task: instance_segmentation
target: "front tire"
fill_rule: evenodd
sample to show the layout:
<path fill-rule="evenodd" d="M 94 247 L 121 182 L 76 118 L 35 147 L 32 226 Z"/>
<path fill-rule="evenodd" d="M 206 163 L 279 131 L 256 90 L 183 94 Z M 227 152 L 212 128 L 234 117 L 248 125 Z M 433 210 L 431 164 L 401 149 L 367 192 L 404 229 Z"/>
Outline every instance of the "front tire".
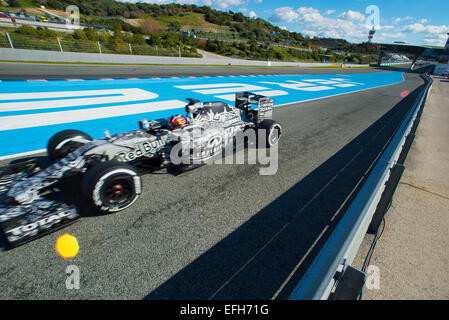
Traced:
<path fill-rule="evenodd" d="M 95 207 L 104 213 L 114 213 L 125 209 L 132 205 L 138 198 L 141 192 L 141 180 L 139 175 L 135 169 L 130 165 L 115 161 L 107 161 L 99 164 L 87 172 L 83 179 L 82 187 L 82 191 L 85 196 L 91 203 Z"/>
<path fill-rule="evenodd" d="M 65 157 L 69 154 L 77 149 L 89 141 L 94 140 L 89 135 L 81 131 L 69 129 L 61 131 L 52 136 L 47 145 L 47 153 L 51 161 L 54 162 Z"/>

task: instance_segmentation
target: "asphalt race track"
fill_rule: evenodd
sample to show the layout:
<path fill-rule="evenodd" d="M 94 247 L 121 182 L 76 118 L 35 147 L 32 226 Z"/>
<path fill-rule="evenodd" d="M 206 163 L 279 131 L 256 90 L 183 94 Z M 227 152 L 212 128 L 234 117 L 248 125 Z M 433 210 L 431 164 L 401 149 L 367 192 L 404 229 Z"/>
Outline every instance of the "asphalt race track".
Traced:
<path fill-rule="evenodd" d="M 423 81 L 417 74 L 405 74 L 405 81 L 388 86 L 311 101 L 286 105 L 275 109 L 273 117 L 283 125 L 283 135 L 280 143 L 278 171 L 275 175 L 259 176 L 259 165 L 208 165 L 177 176 L 170 173 L 160 172 L 143 176 L 144 193 L 130 209 L 108 216 L 94 216 L 84 207 L 75 180 L 61 185 L 70 199 L 81 206 L 83 218 L 75 224 L 13 250 L 0 250 L 0 299 L 286 299 L 299 279 L 340 217 L 345 203 L 411 105 Z M 55 240 L 64 233 L 68 233 L 78 238 L 80 249 L 77 258 L 64 260 L 55 252 Z M 66 267 L 73 264 L 80 268 L 80 290 L 66 290 Z M 314 69 L 318 73 L 330 74 L 330 70 Z"/>
<path fill-rule="evenodd" d="M 149 65 L 112 65 L 58 64 L 24 63 L 9 63 L 0 62 L 0 79 L 65 79 L 69 78 L 74 79 L 117 77 L 125 78 L 134 77 L 153 77 L 184 76 L 215 76 L 228 75 L 291 74 L 328 74 L 330 69 L 310 68 L 282 67 L 252 67 L 230 66 L 177 66 Z M 366 68 L 344 68 L 340 69 L 332 69 L 331 73 L 336 74 L 359 73 L 370 73 L 374 70 Z"/>

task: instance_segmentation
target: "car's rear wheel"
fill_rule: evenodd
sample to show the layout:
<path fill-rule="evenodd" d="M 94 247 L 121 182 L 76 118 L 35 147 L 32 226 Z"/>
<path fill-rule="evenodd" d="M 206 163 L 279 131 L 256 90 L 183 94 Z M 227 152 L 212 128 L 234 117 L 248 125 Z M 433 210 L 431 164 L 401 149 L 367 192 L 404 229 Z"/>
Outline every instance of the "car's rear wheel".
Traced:
<path fill-rule="evenodd" d="M 258 147 L 264 147 L 269 148 L 274 146 L 278 143 L 282 133 L 282 127 L 276 120 L 266 119 L 261 122 L 258 126 L 257 143 Z M 261 139 L 265 140 L 262 143 Z"/>
<path fill-rule="evenodd" d="M 125 209 L 132 205 L 138 198 L 141 192 L 141 180 L 137 171 L 130 165 L 114 161 L 109 161 L 98 164 L 86 173 L 83 180 L 82 187 L 82 191 L 85 196 L 91 203 L 95 207 L 104 213 L 114 213 Z"/>
<path fill-rule="evenodd" d="M 65 157 L 69 154 L 88 142 L 94 140 L 89 135 L 81 131 L 77 130 L 70 129 L 61 131 L 52 136 L 47 145 L 47 152 L 49 157 L 52 162 L 54 162 Z"/>

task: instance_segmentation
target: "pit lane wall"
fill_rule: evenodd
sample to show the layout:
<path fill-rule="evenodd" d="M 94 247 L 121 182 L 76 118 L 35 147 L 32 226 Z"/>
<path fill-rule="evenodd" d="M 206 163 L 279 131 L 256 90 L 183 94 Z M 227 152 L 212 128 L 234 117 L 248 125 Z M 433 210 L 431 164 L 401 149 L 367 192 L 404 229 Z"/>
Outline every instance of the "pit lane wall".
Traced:
<path fill-rule="evenodd" d="M 393 136 L 368 176 L 360 190 L 355 197 L 332 233 L 289 297 L 290 300 L 354 300 L 359 297 L 366 279 L 366 273 L 355 269 L 351 265 L 356 255 L 362 241 L 369 228 L 375 214 L 377 215 L 375 220 L 381 221 L 386 211 L 384 205 L 388 204 L 390 198 L 393 194 L 402 173 L 398 168 L 404 168 L 404 162 L 414 137 L 416 129 L 419 123 L 419 119 L 432 85 L 433 79 L 425 75 L 426 85 L 401 125 Z M 396 185 L 386 193 L 387 185 Z M 349 276 L 345 276 L 347 269 Z M 384 209 L 378 211 L 378 207 Z"/>
<path fill-rule="evenodd" d="M 304 63 L 286 62 L 264 61 L 249 60 L 225 58 L 221 59 L 203 58 L 192 58 L 176 57 L 131 55 L 83 53 L 71 52 L 64 52 L 20 49 L 4 48 L 0 48 L 0 61 L 7 61 L 48 62 L 71 63 L 101 63 L 112 64 L 116 63 L 123 64 L 153 64 L 186 65 L 232 65 L 237 66 L 241 65 L 248 66 L 281 66 L 304 67 L 327 66 L 331 66 L 331 63 Z M 346 67 L 367 66 L 369 65 L 347 64 Z"/>

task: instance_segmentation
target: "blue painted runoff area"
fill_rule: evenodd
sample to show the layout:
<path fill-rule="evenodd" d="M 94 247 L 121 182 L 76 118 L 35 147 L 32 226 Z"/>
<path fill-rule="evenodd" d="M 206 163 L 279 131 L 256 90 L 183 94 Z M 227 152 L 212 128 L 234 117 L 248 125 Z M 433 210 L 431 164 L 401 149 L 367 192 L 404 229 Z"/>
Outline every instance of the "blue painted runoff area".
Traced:
<path fill-rule="evenodd" d="M 323 75 L 268 75 L 156 78 L 32 81 L 14 81 L 0 80 L 0 159 L 8 158 L 44 150 L 50 137 L 59 131 L 66 129 L 77 129 L 83 131 L 95 138 L 103 137 L 106 129 L 112 134 L 138 129 L 139 119 L 155 119 L 185 113 L 186 98 L 194 98 L 204 102 L 211 101 L 222 101 L 233 105 L 236 91 L 249 91 L 273 97 L 277 106 L 327 97 L 399 83 L 404 80 L 402 72 L 392 72 L 337 75 L 333 74 Z"/>

